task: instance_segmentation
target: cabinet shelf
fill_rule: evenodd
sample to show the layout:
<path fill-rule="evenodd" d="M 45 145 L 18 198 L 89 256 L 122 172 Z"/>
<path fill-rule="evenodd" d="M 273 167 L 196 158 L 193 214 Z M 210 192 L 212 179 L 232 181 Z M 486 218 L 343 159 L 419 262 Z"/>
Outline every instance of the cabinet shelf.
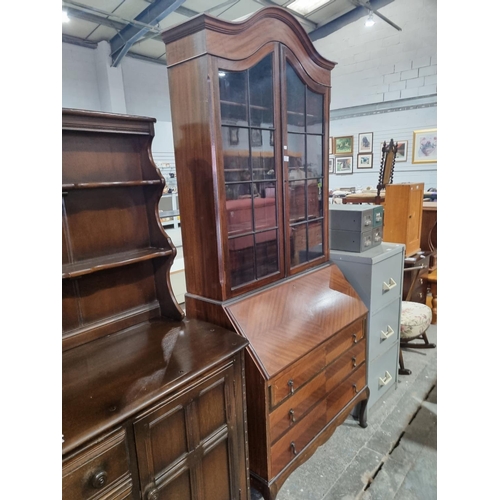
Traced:
<path fill-rule="evenodd" d="M 173 250 L 165 248 L 153 248 L 149 248 L 141 249 L 113 254 L 102 257 L 98 257 L 74 263 L 66 264 L 62 266 L 62 278 L 64 279 L 77 277 L 101 271 L 152 259 L 160 257 L 168 256 L 173 254 Z"/>
<path fill-rule="evenodd" d="M 163 184 L 161 180 L 139 180 L 135 181 L 111 182 L 100 182 L 78 183 L 62 184 L 62 189 L 66 191 L 70 190 L 85 189 L 105 188 L 120 187 L 133 187 L 140 186 L 159 185 Z"/>

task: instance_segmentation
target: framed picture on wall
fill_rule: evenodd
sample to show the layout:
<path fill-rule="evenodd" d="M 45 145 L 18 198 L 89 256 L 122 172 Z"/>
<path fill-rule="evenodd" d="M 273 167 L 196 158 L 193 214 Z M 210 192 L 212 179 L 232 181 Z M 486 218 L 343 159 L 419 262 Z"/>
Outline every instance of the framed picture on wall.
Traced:
<path fill-rule="evenodd" d="M 408 142 L 409 141 L 406 140 L 402 141 L 397 141 L 398 146 L 397 147 L 395 162 L 406 162 L 407 160 L 407 156 Z"/>
<path fill-rule="evenodd" d="M 334 173 L 334 158 L 329 158 L 329 173 Z"/>
<path fill-rule="evenodd" d="M 353 173 L 352 156 L 347 156 L 345 157 L 336 157 L 335 160 L 335 174 L 351 174 Z"/>
<path fill-rule="evenodd" d="M 418 130 L 413 132 L 413 154 L 412 163 L 437 163 L 437 128 L 432 129 Z"/>
<path fill-rule="evenodd" d="M 345 136 L 341 137 L 334 137 L 334 155 L 344 155 L 353 153 L 353 136 Z"/>
<path fill-rule="evenodd" d="M 360 133 L 358 137 L 359 137 L 358 142 L 358 153 L 372 153 L 373 149 L 373 133 Z"/>
<path fill-rule="evenodd" d="M 373 154 L 371 153 L 365 153 L 363 154 L 358 154 L 358 161 L 357 168 L 360 169 L 368 169 L 373 167 Z"/>

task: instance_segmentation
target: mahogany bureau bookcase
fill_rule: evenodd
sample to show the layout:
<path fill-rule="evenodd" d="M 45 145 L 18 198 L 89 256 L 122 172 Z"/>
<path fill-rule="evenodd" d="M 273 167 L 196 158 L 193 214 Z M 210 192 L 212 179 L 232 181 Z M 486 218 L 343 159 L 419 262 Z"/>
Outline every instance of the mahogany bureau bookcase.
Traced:
<path fill-rule="evenodd" d="M 249 486 L 244 377 L 244 350 L 247 340 L 219 326 L 192 318 L 186 320 L 172 292 L 168 273 L 177 251 L 159 223 L 158 205 L 165 182 L 152 160 L 151 151 L 155 119 L 76 110 L 62 109 L 62 379 L 62 499 L 67 500 L 97 499 L 116 500 L 214 500 L 249 499 Z"/>
<path fill-rule="evenodd" d="M 249 341 L 245 355 L 250 473 L 251 483 L 268 499 L 274 498 L 287 477 L 325 442 L 359 402 L 365 408 L 369 392 L 366 377 L 366 306 L 335 264 L 329 262 L 327 176 L 330 82 L 333 63 L 321 57 L 294 16 L 279 7 L 264 8 L 241 23 L 232 23 L 202 14 L 161 33 L 165 43 L 177 174 L 186 279 L 186 317 L 214 323 L 232 330 Z M 360 425 L 366 426 L 365 411 L 360 412 Z"/>

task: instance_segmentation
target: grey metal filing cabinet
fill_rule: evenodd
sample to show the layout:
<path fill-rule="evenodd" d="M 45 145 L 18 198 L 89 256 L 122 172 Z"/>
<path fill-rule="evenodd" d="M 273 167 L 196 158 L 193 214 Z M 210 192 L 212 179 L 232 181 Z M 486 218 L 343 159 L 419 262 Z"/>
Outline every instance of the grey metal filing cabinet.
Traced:
<path fill-rule="evenodd" d="M 392 388 L 396 389 L 398 374 L 400 322 L 404 260 L 404 244 L 384 243 L 360 253 L 334 250 L 330 252 L 330 258 L 339 268 L 361 298 L 368 309 L 367 330 L 368 353 L 367 368 L 368 385 L 370 390 L 370 395 L 368 403 L 368 411 L 385 394 Z"/>

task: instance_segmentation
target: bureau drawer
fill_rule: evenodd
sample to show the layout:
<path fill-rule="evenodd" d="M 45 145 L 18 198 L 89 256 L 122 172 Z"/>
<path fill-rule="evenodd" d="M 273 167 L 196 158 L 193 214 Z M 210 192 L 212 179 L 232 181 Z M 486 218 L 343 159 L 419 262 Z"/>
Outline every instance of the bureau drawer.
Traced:
<path fill-rule="evenodd" d="M 300 390 L 296 392 L 281 405 L 271 412 L 269 418 L 271 444 L 273 443 L 286 431 L 296 425 L 309 410 L 313 406 L 325 396 L 325 369 L 323 371 L 303 386 Z"/>
<path fill-rule="evenodd" d="M 327 395 L 326 402 L 327 406 L 326 411 L 327 422 L 331 421 L 356 395 L 360 391 L 366 386 L 366 364 L 362 364 L 346 379 Z"/>
<path fill-rule="evenodd" d="M 401 301 L 397 299 L 381 310 L 377 312 L 370 318 L 369 337 L 368 341 L 369 345 L 369 358 L 373 360 L 388 350 L 399 339 L 400 312 L 400 307 Z"/>
<path fill-rule="evenodd" d="M 283 435 L 271 448 L 271 477 L 274 477 L 290 463 L 314 438 L 326 425 L 326 403 L 324 399 L 296 425 Z"/>
<path fill-rule="evenodd" d="M 337 385 L 366 360 L 366 347 L 365 340 L 363 340 L 352 347 L 342 355 L 333 363 L 326 368 L 326 393 L 331 392 Z"/>
<path fill-rule="evenodd" d="M 110 494 L 114 491 L 113 498 L 127 498 L 130 493 L 130 484 L 125 484 L 125 479 L 130 475 L 127 448 L 125 441 L 125 430 L 120 430 L 104 440 L 95 443 L 63 461 L 62 472 L 62 498 L 69 499 L 111 498 Z"/>
<path fill-rule="evenodd" d="M 294 394 L 297 390 L 311 379 L 323 369 L 325 365 L 325 350 L 324 346 L 320 346 L 302 358 L 286 369 L 270 381 L 270 405 L 272 409 L 286 398 Z"/>
<path fill-rule="evenodd" d="M 325 347 L 326 364 L 329 364 L 352 346 L 360 342 L 364 337 L 364 327 L 363 329 L 364 321 L 360 320 L 348 326 L 338 333 L 331 339 L 326 342 Z"/>
<path fill-rule="evenodd" d="M 399 360 L 398 355 L 399 343 L 395 343 L 387 352 L 375 360 L 370 362 L 370 377 L 368 384 L 370 391 L 370 400 L 374 402 L 384 395 L 389 389 L 395 385 L 397 376 L 397 369 Z"/>
<path fill-rule="evenodd" d="M 394 255 L 376 264 L 373 269 L 371 288 L 371 310 L 376 311 L 384 307 L 397 298 L 400 297 L 402 284 L 401 267 L 401 255 Z"/>

